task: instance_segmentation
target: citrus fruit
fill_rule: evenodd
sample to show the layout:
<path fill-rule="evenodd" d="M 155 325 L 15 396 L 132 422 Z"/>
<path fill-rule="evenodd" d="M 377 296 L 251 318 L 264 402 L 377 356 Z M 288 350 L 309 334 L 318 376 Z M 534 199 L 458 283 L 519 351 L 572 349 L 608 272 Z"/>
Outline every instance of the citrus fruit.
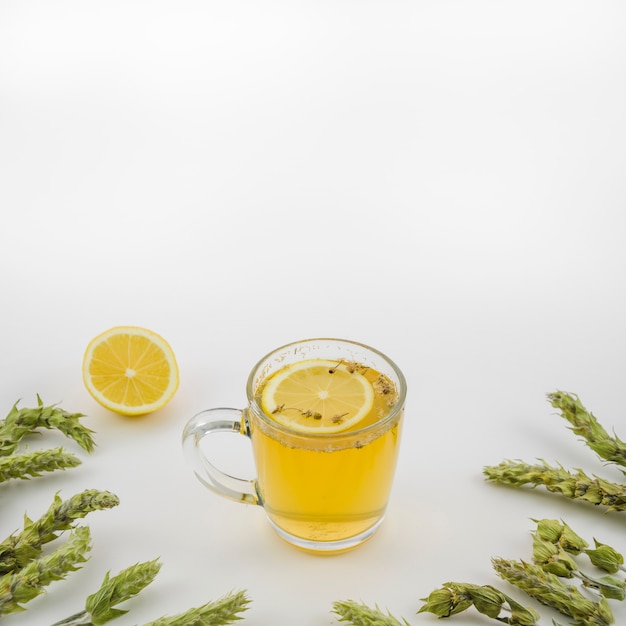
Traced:
<path fill-rule="evenodd" d="M 308 433 L 333 433 L 343 431 L 355 426 L 372 410 L 374 398 L 374 390 L 371 383 L 360 373 L 346 364 L 324 359 L 310 359 L 291 364 L 272 375 L 268 380 L 261 393 L 262 408 L 266 414 L 271 415 L 278 422 L 295 430 Z"/>
<path fill-rule="evenodd" d="M 151 330 L 134 326 L 116 326 L 96 336 L 87 346 L 83 361 L 83 380 L 87 389 L 97 402 L 115 412 L 126 415 L 142 415 L 159 409 L 169 402 L 177 390 L 179 382 L 178 366 L 173 352 L 169 344 L 159 335 Z"/>

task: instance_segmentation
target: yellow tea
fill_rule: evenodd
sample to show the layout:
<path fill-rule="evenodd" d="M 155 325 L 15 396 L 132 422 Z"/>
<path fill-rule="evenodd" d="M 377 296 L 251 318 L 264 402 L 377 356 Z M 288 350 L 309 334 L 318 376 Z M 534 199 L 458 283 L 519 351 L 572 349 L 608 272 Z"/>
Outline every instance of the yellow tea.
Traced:
<path fill-rule="evenodd" d="M 270 519 L 279 529 L 306 541 L 317 542 L 339 542 L 377 527 L 384 515 L 394 474 L 399 447 L 402 410 L 391 421 L 385 420 L 398 402 L 398 392 L 392 380 L 375 369 L 353 362 L 311 359 L 286 366 L 259 383 L 255 393 L 255 403 L 282 428 L 278 440 L 275 428 L 269 428 L 260 420 L 251 419 L 252 443 L 258 475 L 257 482 L 260 500 Z"/>

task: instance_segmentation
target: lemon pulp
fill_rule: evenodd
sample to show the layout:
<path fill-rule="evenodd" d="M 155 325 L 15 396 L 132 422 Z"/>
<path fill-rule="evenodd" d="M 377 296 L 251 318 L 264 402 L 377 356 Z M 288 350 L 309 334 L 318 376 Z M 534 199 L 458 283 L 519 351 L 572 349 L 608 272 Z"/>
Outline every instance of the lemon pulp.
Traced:
<path fill-rule="evenodd" d="M 140 415 L 155 411 L 168 403 L 178 389 L 179 375 L 176 360 L 170 345 L 159 335 L 153 331 L 135 326 L 117 326 L 106 331 L 91 340 L 85 352 L 83 362 L 83 380 L 87 389 L 97 402 L 108 409 L 124 415 Z"/>

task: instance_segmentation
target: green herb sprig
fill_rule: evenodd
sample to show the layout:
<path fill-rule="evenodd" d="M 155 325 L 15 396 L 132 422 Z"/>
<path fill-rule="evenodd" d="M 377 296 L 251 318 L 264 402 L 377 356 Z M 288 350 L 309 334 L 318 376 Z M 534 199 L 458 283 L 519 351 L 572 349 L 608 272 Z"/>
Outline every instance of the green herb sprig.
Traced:
<path fill-rule="evenodd" d="M 48 450 L 19 450 L 20 443 L 28 436 L 39 434 L 42 429 L 56 429 L 91 454 L 95 445 L 92 431 L 79 422 L 84 415 L 80 413 L 70 413 L 55 405 L 45 406 L 39 396 L 37 396 L 38 407 L 18 409 L 17 403 L 14 404 L 6 418 L 0 421 L 0 483 L 15 479 L 24 480 L 40 476 L 45 473 L 72 468 L 81 464 L 81 460 L 61 447 Z"/>
<path fill-rule="evenodd" d="M 5 482 L 11 479 L 20 479 L 25 480 L 34 477 L 39 477 L 44 473 L 76 467 L 81 464 L 80 459 L 73 454 L 65 451 L 61 447 L 52 449 L 42 450 L 26 453 L 0 457 L 0 483 Z"/>
<path fill-rule="evenodd" d="M 25 515 L 23 530 L 19 533 L 10 535 L 0 545 L 0 575 L 18 571 L 40 555 L 42 546 L 58 538 L 60 532 L 71 529 L 74 525 L 75 521 L 94 511 L 109 509 L 119 504 L 119 498 L 111 492 L 89 489 L 75 495 L 64 501 L 56 493 L 52 503 L 44 515 L 34 522 Z"/>
<path fill-rule="evenodd" d="M 0 576 L 0 615 L 18 612 L 25 610 L 24 604 L 41 594 L 45 592 L 45 588 L 53 582 L 64 579 L 69 573 L 79 569 L 87 559 L 87 554 L 91 548 L 91 535 L 88 526 L 77 527 L 72 531 L 68 540 L 49 555 L 34 559 L 18 571 Z"/>
<path fill-rule="evenodd" d="M 608 511 L 626 511 L 626 485 L 619 484 L 596 476 L 591 477 L 581 470 L 569 471 L 560 466 L 554 466 L 542 461 L 535 464 L 531 464 L 521 461 L 506 460 L 495 466 L 487 466 L 482 470 L 487 480 L 515 487 L 529 485 L 533 487 L 542 486 L 548 491 L 573 500 L 592 504 L 604 508 Z"/>
<path fill-rule="evenodd" d="M 523 606 L 511 597 L 491 585 L 478 585 L 469 583 L 447 582 L 439 589 L 435 590 L 426 598 L 421 599 L 426 603 L 419 609 L 418 613 L 429 612 L 440 618 L 445 618 L 462 612 L 473 606 L 480 613 L 506 624 L 518 626 L 535 626 L 539 620 L 539 615 L 534 609 Z"/>
<path fill-rule="evenodd" d="M 99 590 L 88 597 L 85 603 L 85 609 L 53 624 L 52 626 L 100 626 L 129 612 L 115 607 L 119 604 L 137 595 L 154 580 L 161 567 L 159 559 L 136 564 L 127 568 L 112 578 L 108 572 Z M 243 618 L 239 615 L 246 611 L 250 602 L 245 591 L 229 593 L 217 600 L 209 602 L 199 607 L 190 609 L 176 616 L 164 616 L 144 626 L 223 626 Z"/>
<path fill-rule="evenodd" d="M 575 620 L 573 624 L 577 626 L 608 626 L 615 622 L 608 600 L 623 601 L 626 597 L 626 580 L 614 574 L 624 570 L 624 557 L 613 548 L 594 539 L 595 548 L 590 548 L 587 542 L 562 521 L 549 519 L 535 520 L 536 529 L 533 533 L 533 562 L 493 558 L 491 563 L 498 576 L 515 586 L 540 603 L 550 607 Z M 518 626 L 536 626 L 540 616 L 534 609 L 523 606 L 499 590 L 489 585 L 481 586 L 472 584 L 449 582 L 422 599 L 425 603 L 418 612 L 430 612 L 443 619 L 462 612 L 473 606 L 481 613 L 502 623 Z M 587 557 L 591 564 L 606 571 L 608 575 L 597 577 L 584 572 L 579 568 L 577 557 Z M 595 592 L 594 600 L 581 592 L 585 589 Z M 571 584 L 571 578 L 580 581 L 578 586 Z"/>
<path fill-rule="evenodd" d="M 557 391 L 547 395 L 552 406 L 559 409 L 563 418 L 571 424 L 571 430 L 576 434 L 582 437 L 587 445 L 602 459 L 626 468 L 626 443 L 622 441 L 616 436 L 610 436 L 594 415 L 585 408 L 577 395 Z"/>
<path fill-rule="evenodd" d="M 143 626 L 222 626 L 243 619 L 240 614 L 248 610 L 250 601 L 245 591 L 229 593 L 215 601 L 211 601 L 199 607 L 190 609 L 185 612 L 175 616 L 164 616 Z"/>
<path fill-rule="evenodd" d="M 551 465 L 542 460 L 537 463 L 528 463 L 521 460 L 506 460 L 497 465 L 485 466 L 483 470 L 486 480 L 515 487 L 522 487 L 528 485 L 532 487 L 542 486 L 548 491 L 573 500 L 584 502 L 603 508 L 608 512 L 626 511 L 626 484 L 619 483 L 596 476 L 589 476 L 579 468 L 571 472 L 560 465 Z M 587 445 L 604 460 L 626 468 L 626 444 L 616 436 L 610 436 L 593 415 L 582 404 L 576 395 L 557 391 L 547 396 L 552 406 L 560 409 L 562 417 L 569 422 L 574 433 L 583 437 Z"/>
<path fill-rule="evenodd" d="M 544 519 L 537 522 L 537 530 L 533 534 L 533 562 L 541 567 L 547 572 L 563 578 L 577 578 L 582 581 L 583 586 L 595 590 L 607 599 L 622 600 L 626 599 L 626 581 L 622 578 L 613 575 L 623 569 L 624 557 L 610 546 L 601 543 L 594 539 L 596 549 L 590 549 L 587 542 L 577 534 L 566 524 L 557 520 Z M 582 554 L 586 555 L 592 564 L 609 574 L 599 577 L 581 571 L 577 562 L 574 557 Z"/>
<path fill-rule="evenodd" d="M 57 622 L 52 626 L 100 626 L 129 612 L 115 607 L 119 604 L 137 595 L 154 580 L 161 567 L 160 562 L 156 559 L 151 561 L 136 564 L 125 569 L 112 578 L 108 571 L 99 590 L 86 598 L 85 609 L 63 620 Z"/>
<path fill-rule="evenodd" d="M 91 534 L 88 526 L 77 526 L 75 522 L 93 511 L 108 509 L 118 505 L 120 499 L 110 492 L 88 489 L 63 501 L 57 493 L 45 514 L 35 521 L 24 515 L 23 529 L 10 535 L 0 545 L 0 615 L 24 611 L 28 602 L 44 592 L 50 583 L 63 579 L 71 572 L 80 568 L 91 548 Z M 39 396 L 37 408 L 17 409 L 17 402 L 4 420 L 0 420 L 0 483 L 13 479 L 27 479 L 48 472 L 80 465 L 80 459 L 60 448 L 31 452 L 18 450 L 25 437 L 39 433 L 41 429 L 57 429 L 88 452 L 92 452 L 95 446 L 92 431 L 84 427 L 79 421 L 83 414 L 67 412 L 56 406 L 44 406 Z M 129 566 L 114 577 L 107 572 L 99 589 L 86 598 L 84 609 L 55 624 L 54 626 L 99 626 L 129 612 L 117 606 L 138 594 L 153 581 L 161 567 L 159 559 Z M 244 591 L 228 594 L 221 598 L 173 617 L 163 617 L 147 626 L 223 626 L 240 619 L 240 614 L 246 610 L 250 601 Z M 70 530 L 70 535 L 67 541 L 47 556 L 43 556 L 43 546 L 59 538 L 62 532 Z"/>
<path fill-rule="evenodd" d="M 95 442 L 93 438 L 93 432 L 80 423 L 80 419 L 85 416 L 79 413 L 70 413 L 60 408 L 56 405 L 44 406 L 41 398 L 37 395 L 38 407 L 17 409 L 18 403 L 14 404 L 6 418 L 0 421 L 0 456 L 7 456 L 15 452 L 21 440 L 28 435 L 32 435 L 42 429 L 56 429 L 75 442 L 88 452 L 92 452 L 95 446 Z"/>
<path fill-rule="evenodd" d="M 407 621 L 403 619 L 402 622 L 397 619 L 390 613 L 383 613 L 379 607 L 372 608 L 364 604 L 350 600 L 345 601 L 338 601 L 333 603 L 333 612 L 340 617 L 340 622 L 347 622 L 355 626 L 409 626 Z"/>
<path fill-rule="evenodd" d="M 544 605 L 552 607 L 561 613 L 576 620 L 576 624 L 580 626 L 609 626 L 614 623 L 613 615 L 606 598 L 602 597 L 596 602 L 587 598 L 576 587 L 564 583 L 561 578 L 546 571 L 543 567 L 523 561 L 508 560 L 500 558 L 493 558 L 492 564 L 497 574 L 502 578 L 520 589 Z"/>

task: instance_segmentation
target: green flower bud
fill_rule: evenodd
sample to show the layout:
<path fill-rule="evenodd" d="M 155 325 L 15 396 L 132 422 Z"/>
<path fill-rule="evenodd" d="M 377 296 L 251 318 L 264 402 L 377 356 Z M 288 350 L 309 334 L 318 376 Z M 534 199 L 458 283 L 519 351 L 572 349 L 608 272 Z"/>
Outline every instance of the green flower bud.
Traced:
<path fill-rule="evenodd" d="M 586 549 L 585 552 L 590 559 L 592 564 L 610 573 L 616 573 L 624 562 L 623 556 L 610 546 L 601 543 L 594 539 L 596 549 Z"/>
<path fill-rule="evenodd" d="M 452 592 L 446 588 L 443 588 L 432 591 L 427 598 L 421 598 L 425 603 L 419 610 L 418 612 L 424 612 L 426 611 L 434 614 L 439 618 L 443 618 L 448 617 L 453 614 L 454 606 Z M 471 605 L 471 601 L 468 605 Z"/>
<path fill-rule="evenodd" d="M 565 523 L 563 523 L 563 531 L 559 542 L 563 550 L 572 554 L 578 554 L 588 547 L 588 543 L 583 538 L 578 535 Z"/>
<path fill-rule="evenodd" d="M 570 476 L 566 477 L 563 476 L 561 481 L 558 484 L 558 490 L 566 497 L 573 499 L 585 499 L 584 497 L 585 491 L 580 492 L 578 486 L 579 481 L 574 477 Z M 561 476 L 563 473 L 561 471 Z"/>
<path fill-rule="evenodd" d="M 484 586 L 475 589 L 470 592 L 474 606 L 479 612 L 491 618 L 497 618 L 501 612 L 502 606 L 505 601 L 505 597 L 493 587 L 488 586 Z"/>
<path fill-rule="evenodd" d="M 567 578 L 572 578 L 573 572 L 577 571 L 577 565 L 566 555 L 562 553 L 562 556 L 554 560 L 542 565 L 542 566 L 545 571 L 560 577 Z"/>
<path fill-rule="evenodd" d="M 472 598 L 471 593 L 473 590 L 478 588 L 478 586 L 470 583 L 455 583 L 451 582 L 444 585 L 451 590 L 451 597 L 452 607 L 450 615 L 453 615 L 461 612 L 472 606 Z"/>
<path fill-rule="evenodd" d="M 614 624 L 614 618 L 613 613 L 608 603 L 603 597 L 597 605 L 597 613 L 601 620 L 606 624 Z"/>
<path fill-rule="evenodd" d="M 578 569 L 574 560 L 564 551 L 559 546 L 540 539 L 535 534 L 533 544 L 533 556 L 534 562 L 542 567 L 546 571 L 557 576 L 570 578 L 573 572 Z"/>
<path fill-rule="evenodd" d="M 523 608 L 520 610 L 513 610 L 509 618 L 509 626 L 535 626 L 539 621 L 540 617 L 538 613 L 532 609 L 528 608 Z"/>
<path fill-rule="evenodd" d="M 540 616 L 538 612 L 529 607 L 525 607 L 507 595 L 506 600 L 508 603 L 511 613 L 510 617 L 508 619 L 509 626 L 534 626 L 540 621 Z"/>
<path fill-rule="evenodd" d="M 560 552 L 559 548 L 556 544 L 543 540 L 542 540 L 535 535 L 533 542 L 533 558 L 535 562 L 542 565 L 551 562 Z"/>
<path fill-rule="evenodd" d="M 534 520 L 537 524 L 537 535 L 543 540 L 553 544 L 557 544 L 561 537 L 563 530 L 563 525 L 557 520 L 543 519 L 541 520 Z"/>

